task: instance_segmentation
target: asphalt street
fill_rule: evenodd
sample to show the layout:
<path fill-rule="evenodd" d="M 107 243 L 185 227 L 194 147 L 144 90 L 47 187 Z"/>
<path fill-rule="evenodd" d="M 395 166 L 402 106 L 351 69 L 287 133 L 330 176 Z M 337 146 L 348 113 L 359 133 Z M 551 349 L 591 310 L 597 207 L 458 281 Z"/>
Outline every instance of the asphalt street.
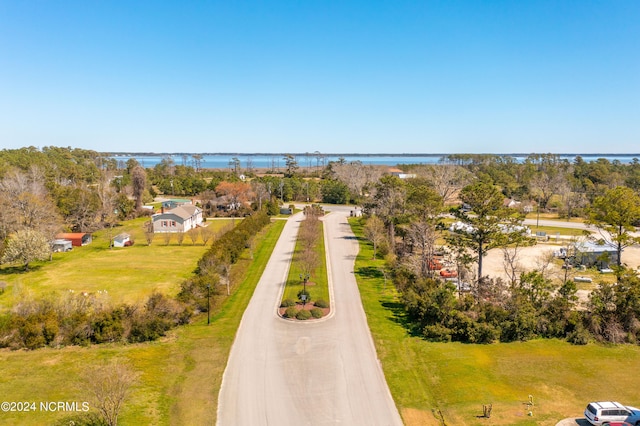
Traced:
<path fill-rule="evenodd" d="M 361 302 L 353 270 L 358 245 L 346 220 L 350 209 L 342 207 L 336 209 L 324 218 L 326 248 L 332 297 L 331 303 L 332 313 L 328 318 L 314 321 L 296 322 L 279 318 L 277 311 L 302 215 L 298 214 L 289 219 L 245 312 L 234 342 L 223 378 L 218 405 L 218 425 L 327 425 L 331 424 L 356 425 L 401 425 L 402 421 L 391 396 L 378 360 Z"/>

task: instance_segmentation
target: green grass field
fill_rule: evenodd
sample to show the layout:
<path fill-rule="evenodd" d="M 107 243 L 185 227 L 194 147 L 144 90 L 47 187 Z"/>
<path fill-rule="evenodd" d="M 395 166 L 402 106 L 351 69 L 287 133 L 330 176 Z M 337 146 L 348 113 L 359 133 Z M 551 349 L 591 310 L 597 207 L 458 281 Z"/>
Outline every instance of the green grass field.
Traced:
<path fill-rule="evenodd" d="M 284 225 L 285 221 L 275 221 L 259 236 L 252 260 L 246 252 L 234 268 L 238 281 L 232 294 L 213 315 L 211 326 L 206 326 L 206 316 L 201 316 L 192 324 L 174 330 L 163 340 L 149 343 L 125 345 L 99 345 L 88 347 L 47 348 L 33 351 L 18 351 L 0 350 L 0 363 L 2 370 L 0 377 L 0 393 L 2 401 L 33 401 L 37 403 L 49 401 L 86 401 L 88 397 L 79 389 L 80 378 L 84 370 L 92 364 L 117 357 L 129 362 L 141 375 L 122 411 L 119 425 L 151 425 L 174 424 L 178 425 L 215 424 L 218 393 L 230 349 L 243 313 L 250 299 Z M 74 413 L 45 413 L 41 412 L 11 413 L 0 412 L 0 424 L 43 425 L 73 419 Z M 67 421 L 59 424 L 71 424 Z"/>
<path fill-rule="evenodd" d="M 537 226 L 533 225 L 529 227 L 533 235 L 536 235 L 536 232 L 545 232 L 548 237 L 552 240 L 556 235 L 565 236 L 579 237 L 584 235 L 584 231 L 580 229 L 562 227 L 544 226 Z"/>
<path fill-rule="evenodd" d="M 362 240 L 362 228 L 357 218 L 349 221 L 360 240 L 360 252 L 356 261 L 356 276 L 370 327 L 389 387 L 406 425 L 553 425 L 565 417 L 580 417 L 587 403 L 596 400 L 616 400 L 634 406 L 640 405 L 640 395 L 637 390 L 637 378 L 640 374 L 640 347 L 630 345 L 608 346 L 592 343 L 585 346 L 574 346 L 560 340 L 538 340 L 519 343 L 480 345 L 453 343 L 432 343 L 410 335 L 404 325 L 404 311 L 394 287 L 389 283 L 385 285 L 383 275 L 372 276 L 371 272 L 384 266 L 381 260 L 372 260 L 372 250 L 368 242 Z M 494 404 L 491 419 L 481 418 L 483 404 Z M 526 410 L 530 394 L 534 403 L 531 417 Z"/>
<path fill-rule="evenodd" d="M 141 302 L 155 290 L 172 295 L 176 293 L 180 287 L 176 284 L 192 274 L 199 260 L 210 244 L 211 239 L 206 247 L 201 240 L 192 241 L 187 235 L 180 246 L 175 235 L 167 246 L 162 235 L 156 235 L 151 245 L 147 245 L 144 235 L 143 223 L 149 219 L 143 218 L 125 222 L 122 226 L 114 228 L 112 235 L 127 231 L 136 241 L 132 247 L 116 248 L 109 249 L 109 229 L 94 233 L 92 244 L 81 247 L 74 247 L 72 251 L 64 253 L 54 253 L 52 261 L 33 263 L 28 272 L 11 265 L 3 265 L 0 269 L 0 280 L 8 283 L 6 291 L 0 295 L 0 310 L 10 308 L 23 293 L 39 296 L 55 292 L 69 291 L 94 293 L 98 291 L 107 290 L 110 300 L 115 303 L 127 302 L 132 303 Z M 215 234 L 231 226 L 232 220 L 214 220 L 207 223 Z"/>
<path fill-rule="evenodd" d="M 312 300 L 322 299 L 329 302 L 329 295 L 326 264 L 326 258 L 324 242 L 322 235 L 324 225 L 320 221 L 320 229 L 321 235 L 318 239 L 317 244 L 314 248 L 317 254 L 319 261 L 319 265 L 313 273 L 311 274 L 307 288 Z M 286 285 L 283 294 L 282 300 L 289 299 L 296 301 L 298 292 L 303 289 L 303 283 L 300 277 L 302 270 L 296 261 L 296 257 L 301 251 L 299 240 L 296 245 L 292 262 L 290 267 Z"/>

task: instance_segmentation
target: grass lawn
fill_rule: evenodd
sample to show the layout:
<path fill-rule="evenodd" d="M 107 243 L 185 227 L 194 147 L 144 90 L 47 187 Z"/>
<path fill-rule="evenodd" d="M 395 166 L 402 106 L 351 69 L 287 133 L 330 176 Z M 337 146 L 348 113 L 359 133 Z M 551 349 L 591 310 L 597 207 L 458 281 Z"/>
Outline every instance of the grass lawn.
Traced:
<path fill-rule="evenodd" d="M 384 283 L 384 277 L 370 274 L 384 265 L 382 260 L 372 260 L 372 248 L 362 237 L 362 227 L 358 219 L 350 219 L 351 226 L 360 240 L 360 252 L 356 261 L 356 275 L 367 318 L 389 387 L 406 425 L 554 425 L 565 417 L 580 417 L 588 402 L 599 400 L 616 400 L 634 406 L 640 405 L 640 395 L 637 390 L 637 378 L 640 374 L 640 347 L 630 345 L 606 346 L 593 343 L 583 346 L 574 346 L 560 340 L 539 340 L 518 343 L 482 345 L 454 343 L 432 343 L 415 336 L 411 336 L 404 325 L 405 320 L 404 311 L 393 285 Z M 494 404 L 491 419 L 481 418 L 483 404 Z M 526 410 L 530 394 L 533 399 L 532 417 Z"/>
<path fill-rule="evenodd" d="M 531 230 L 532 235 L 534 235 L 538 232 L 545 232 L 548 237 L 552 239 L 558 234 L 562 236 L 571 236 L 580 237 L 585 235 L 584 230 L 580 229 L 562 227 L 544 226 L 540 226 L 530 225 L 529 227 Z"/>
<path fill-rule="evenodd" d="M 123 425 L 160 424 L 194 425 L 199 424 L 215 424 L 218 393 L 230 349 L 242 316 L 285 223 L 284 221 L 275 221 L 260 234 L 252 260 L 246 252 L 235 267 L 239 281 L 231 295 L 212 316 L 211 326 L 206 325 L 206 314 L 198 318 L 193 324 L 175 329 L 163 340 L 149 343 L 126 345 L 98 345 L 90 347 L 70 347 L 59 349 L 43 349 L 32 351 L 18 351 L 0 350 L 0 363 L 2 367 L 0 378 L 0 393 L 5 401 L 77 401 L 87 401 L 87 396 L 82 394 L 78 387 L 83 370 L 94 363 L 117 357 L 130 362 L 141 375 L 124 406 L 118 423 Z M 26 413 L 0 413 L 0 424 L 41 425 L 72 418 L 74 413 L 44 413 L 39 411 Z"/>
<path fill-rule="evenodd" d="M 0 297 L 0 310 L 11 308 L 22 292 L 39 295 L 71 290 L 78 292 L 94 293 L 101 290 L 107 290 L 110 300 L 116 303 L 126 302 L 133 303 L 143 301 L 154 289 L 172 295 L 180 289 L 176 284 L 192 274 L 197 262 L 208 247 L 200 240 L 193 241 L 186 235 L 181 246 L 174 235 L 168 246 L 161 235 L 156 235 L 152 245 L 146 245 L 143 224 L 149 218 L 142 218 L 124 222 L 122 226 L 114 228 L 112 235 L 127 231 L 137 243 L 130 247 L 109 249 L 109 231 L 105 230 L 93 233 L 93 243 L 82 247 L 74 247 L 72 251 L 64 253 L 54 253 L 52 261 L 32 263 L 28 272 L 16 267 L 4 265 L 0 268 L 0 280 L 8 282 L 7 290 Z M 230 226 L 232 220 L 216 220 L 207 222 L 215 234 Z"/>
<path fill-rule="evenodd" d="M 552 220 L 568 222 L 583 223 L 586 219 L 579 217 L 573 217 L 569 218 L 563 217 L 559 217 L 558 213 L 540 213 L 538 216 L 538 213 L 534 211 L 525 215 L 525 218 L 534 220 L 538 218 L 542 220 Z"/>
<path fill-rule="evenodd" d="M 329 293 L 328 286 L 324 240 L 322 232 L 324 224 L 319 222 L 320 236 L 317 240 L 317 244 L 314 248 L 317 254 L 319 261 L 319 265 L 311 275 L 308 283 L 306 289 L 310 293 L 311 301 L 322 299 L 329 302 Z M 288 299 L 298 301 L 297 295 L 299 291 L 303 289 L 303 283 L 300 277 L 302 270 L 296 259 L 302 249 L 299 239 L 296 243 L 293 259 L 290 267 L 286 285 L 283 294 L 283 300 Z"/>

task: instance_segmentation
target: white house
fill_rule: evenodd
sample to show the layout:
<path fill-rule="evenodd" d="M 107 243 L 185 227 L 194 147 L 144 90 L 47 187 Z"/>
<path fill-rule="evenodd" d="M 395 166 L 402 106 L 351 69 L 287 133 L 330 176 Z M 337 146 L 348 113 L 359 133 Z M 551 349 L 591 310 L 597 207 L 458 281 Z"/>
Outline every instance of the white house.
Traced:
<path fill-rule="evenodd" d="M 152 216 L 153 226 L 154 233 L 168 233 L 187 232 L 203 223 L 203 217 L 202 210 L 198 207 L 190 204 L 186 204 L 164 212 L 156 214 Z"/>

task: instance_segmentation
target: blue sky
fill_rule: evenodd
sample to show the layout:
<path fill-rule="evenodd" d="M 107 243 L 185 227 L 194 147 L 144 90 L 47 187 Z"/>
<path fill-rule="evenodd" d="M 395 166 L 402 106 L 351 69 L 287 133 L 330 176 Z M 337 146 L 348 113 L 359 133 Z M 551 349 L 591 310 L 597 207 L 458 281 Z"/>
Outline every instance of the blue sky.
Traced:
<path fill-rule="evenodd" d="M 528 153 L 533 152 L 640 153 L 640 1 L 515 1 L 311 1 L 88 1 L 0 0 L 0 148 L 67 146 L 104 151 L 202 152 L 447 153 Z"/>

